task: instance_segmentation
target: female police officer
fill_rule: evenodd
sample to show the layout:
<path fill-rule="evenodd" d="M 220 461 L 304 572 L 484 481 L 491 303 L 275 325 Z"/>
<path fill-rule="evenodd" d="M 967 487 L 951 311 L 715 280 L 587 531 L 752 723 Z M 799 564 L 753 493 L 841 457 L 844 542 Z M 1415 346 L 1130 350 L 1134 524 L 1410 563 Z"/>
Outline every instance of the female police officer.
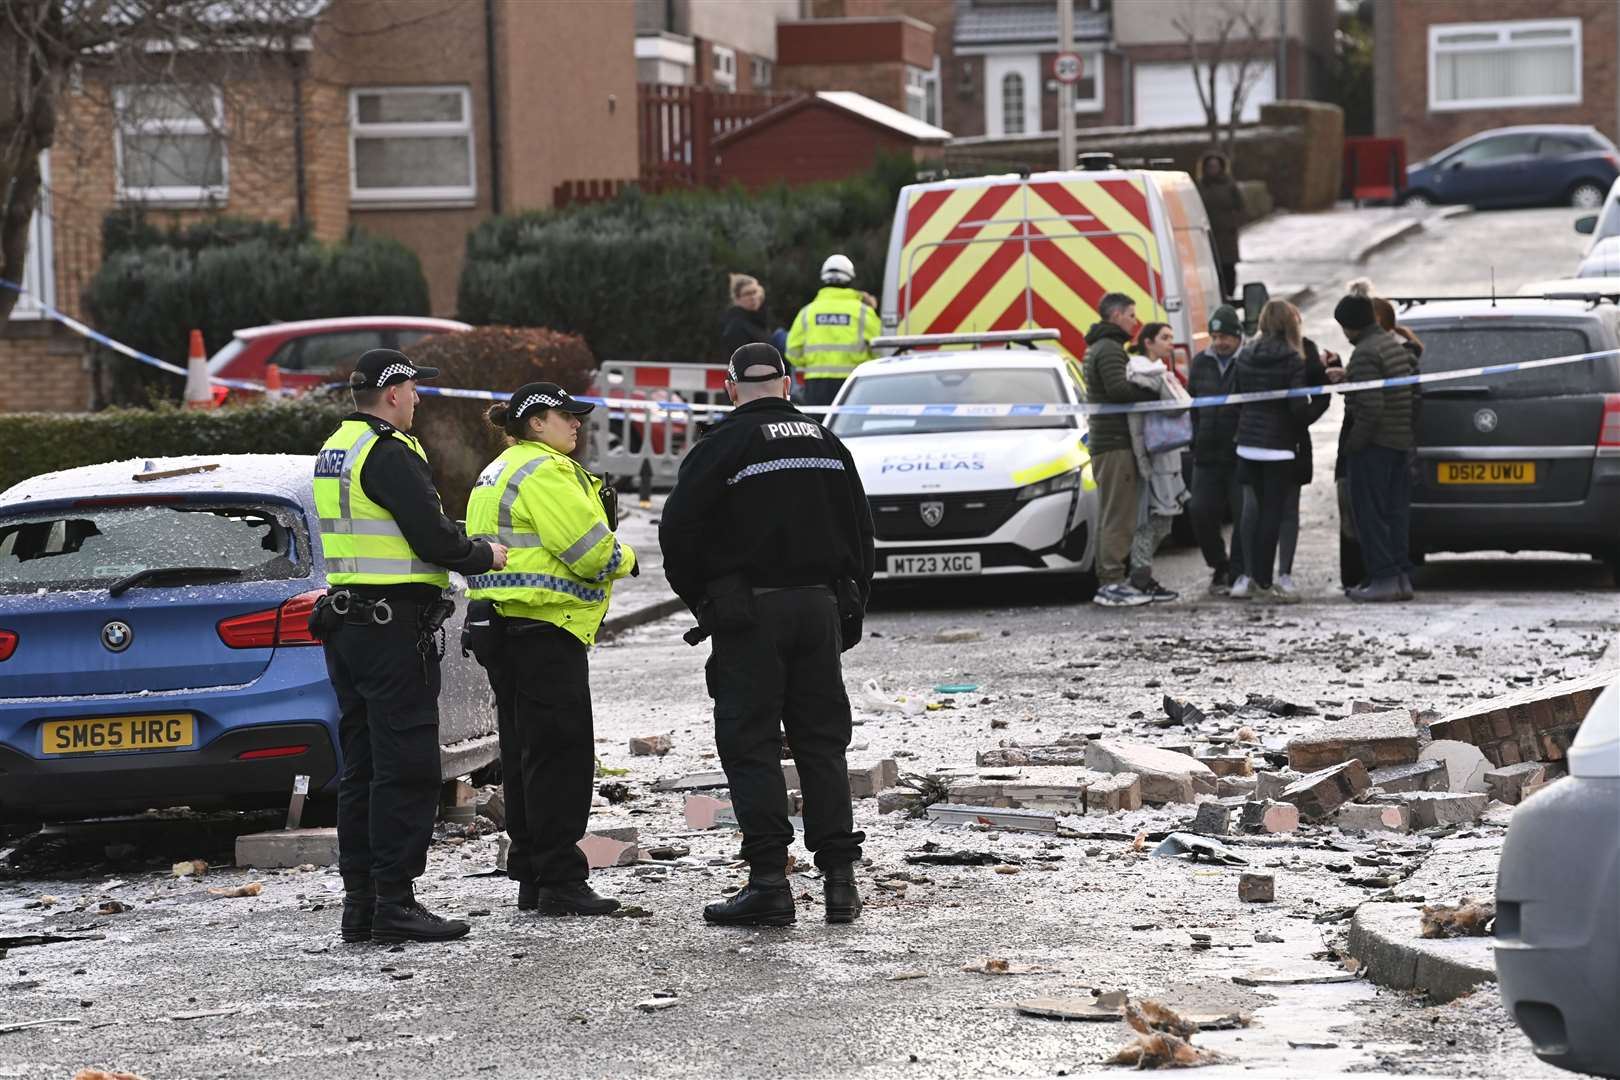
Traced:
<path fill-rule="evenodd" d="M 587 655 L 607 609 L 613 581 L 636 572 L 635 553 L 615 537 L 611 510 L 602 497 L 603 482 L 568 457 L 577 443 L 580 419 L 594 408 L 551 383 L 528 383 L 488 410 L 489 421 L 511 439 L 513 444 L 484 470 L 468 498 L 467 532 L 509 546 L 505 570 L 469 577 L 469 600 L 492 602 L 469 610 L 469 623 L 492 621 L 479 656 L 488 670 L 501 712 L 500 736 L 509 837 L 508 875 L 520 883 L 518 907 L 553 915 L 602 915 L 616 910 L 619 902 L 598 896 L 587 884 L 587 860 L 576 844 L 585 833 L 593 791 L 595 754 Z"/>

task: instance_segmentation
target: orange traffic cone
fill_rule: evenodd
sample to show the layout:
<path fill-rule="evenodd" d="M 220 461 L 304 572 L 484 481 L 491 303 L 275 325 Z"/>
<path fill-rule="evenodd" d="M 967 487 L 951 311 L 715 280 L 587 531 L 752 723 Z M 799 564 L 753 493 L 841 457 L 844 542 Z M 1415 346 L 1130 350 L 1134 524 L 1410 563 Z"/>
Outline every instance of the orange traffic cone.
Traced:
<path fill-rule="evenodd" d="M 264 385 L 266 396 L 273 398 L 278 398 L 284 396 L 282 377 L 278 363 L 268 363 L 265 370 Z"/>
<path fill-rule="evenodd" d="M 198 328 L 190 331 L 190 345 L 188 358 L 185 396 L 187 408 L 214 408 L 217 403 L 212 391 L 207 369 L 207 363 L 202 334 Z"/>

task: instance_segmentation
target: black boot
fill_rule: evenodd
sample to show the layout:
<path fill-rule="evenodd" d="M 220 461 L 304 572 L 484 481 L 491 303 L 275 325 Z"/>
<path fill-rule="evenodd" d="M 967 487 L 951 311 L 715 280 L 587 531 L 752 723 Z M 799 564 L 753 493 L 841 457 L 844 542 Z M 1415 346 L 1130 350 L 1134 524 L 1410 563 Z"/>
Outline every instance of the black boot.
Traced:
<path fill-rule="evenodd" d="M 787 926 L 796 923 L 796 911 L 792 893 L 783 873 L 771 875 L 752 874 L 747 885 L 729 898 L 704 907 L 704 919 L 711 924 L 734 926 Z"/>
<path fill-rule="evenodd" d="M 517 905 L 518 911 L 534 911 L 538 909 L 539 903 L 539 893 L 540 887 L 538 882 L 530 881 L 519 882 Z"/>
<path fill-rule="evenodd" d="M 376 895 L 374 884 L 369 878 L 346 877 L 341 920 L 341 938 L 346 943 L 362 943 L 371 941 Z"/>
<path fill-rule="evenodd" d="M 850 923 L 859 917 L 862 911 L 862 901 L 855 880 L 853 863 L 824 868 L 824 888 L 825 918 L 828 923 Z"/>
<path fill-rule="evenodd" d="M 584 916 L 608 915 L 619 908 L 620 901 L 596 894 L 586 882 L 579 882 L 566 885 L 536 886 L 536 902 L 539 912 L 544 915 L 555 916 L 579 915 Z M 520 890 L 520 904 L 523 895 Z"/>
<path fill-rule="evenodd" d="M 470 928 L 466 922 L 444 918 L 428 911 L 415 899 L 410 883 L 400 886 L 379 885 L 375 915 L 372 921 L 371 939 L 379 943 L 390 944 L 410 941 L 433 942 L 454 940 L 466 935 Z"/>

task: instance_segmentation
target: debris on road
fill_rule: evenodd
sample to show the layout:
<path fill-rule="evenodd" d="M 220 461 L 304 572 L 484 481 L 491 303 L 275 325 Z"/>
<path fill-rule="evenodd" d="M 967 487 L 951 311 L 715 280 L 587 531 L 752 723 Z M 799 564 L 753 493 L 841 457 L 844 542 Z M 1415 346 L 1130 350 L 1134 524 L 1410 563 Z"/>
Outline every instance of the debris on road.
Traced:
<path fill-rule="evenodd" d="M 1372 770 L 1370 776 L 1372 786 L 1386 793 L 1405 791 L 1449 791 L 1449 773 L 1445 760 L 1418 760 L 1412 764 Z"/>
<path fill-rule="evenodd" d="M 1537 762 L 1524 762 L 1487 772 L 1484 778 L 1487 791 L 1492 799 L 1511 805 L 1516 805 L 1524 800 L 1528 792 L 1532 792 L 1544 783 L 1548 774 L 1547 765 Z"/>
<path fill-rule="evenodd" d="M 672 996 L 665 997 L 655 996 L 654 997 L 637 1002 L 635 1008 L 644 1012 L 654 1012 L 666 1010 L 676 1007 L 680 1004 L 680 1000 Z"/>
<path fill-rule="evenodd" d="M 1086 765 L 1086 744 L 1066 744 L 1051 745 L 1009 746 L 980 751 L 976 755 L 976 764 L 981 767 L 1082 767 Z"/>
<path fill-rule="evenodd" d="M 1056 969 L 1041 965 L 1011 961 L 1002 957 L 980 957 L 962 966 L 961 970 L 965 972 L 996 975 L 1053 974 Z"/>
<path fill-rule="evenodd" d="M 1125 1005 L 1125 1019 L 1139 1034 L 1107 1060 L 1108 1064 L 1130 1065 L 1138 1069 L 1181 1068 L 1210 1064 L 1222 1060 L 1219 1055 L 1207 1049 L 1195 1047 L 1188 1041 L 1197 1028 L 1174 1012 L 1155 1002 L 1145 1001 Z"/>
<path fill-rule="evenodd" d="M 207 890 L 209 894 L 225 898 L 238 898 L 255 897 L 261 895 L 263 891 L 263 884 L 258 881 L 232 887 L 212 887 Z"/>
<path fill-rule="evenodd" d="M 174 863 L 171 869 L 171 876 L 178 878 L 190 876 L 202 876 L 206 871 L 209 864 L 204 860 L 196 859 Z"/>
<path fill-rule="evenodd" d="M 1285 802 L 1251 800 L 1243 804 L 1240 821 L 1241 829 L 1247 833 L 1273 834 L 1296 831 L 1300 824 L 1300 811 L 1294 804 Z"/>
<path fill-rule="evenodd" d="M 0 1034 L 6 1034 L 39 1027 L 63 1024 L 78 1024 L 84 1021 L 79 1017 L 55 1017 L 24 1021 L 5 1023 L 0 1023 Z"/>
<path fill-rule="evenodd" d="M 1373 802 L 1403 806 L 1410 811 L 1412 826 L 1422 829 L 1451 824 L 1470 824 L 1478 822 L 1489 802 L 1486 795 L 1442 792 L 1404 792 L 1391 795 L 1378 795 L 1373 797 Z"/>
<path fill-rule="evenodd" d="M 631 756 L 663 756 L 669 753 L 673 748 L 673 741 L 671 736 L 667 734 L 657 734 L 644 736 L 634 736 L 629 739 L 628 749 Z"/>
<path fill-rule="evenodd" d="M 236 866 L 263 869 L 290 868 L 305 865 L 328 866 L 338 862 L 338 844 L 336 828 L 278 829 L 238 836 L 235 843 L 234 861 Z"/>
<path fill-rule="evenodd" d="M 1238 887 L 1238 897 L 1241 902 L 1250 903 L 1269 903 L 1275 900 L 1274 876 L 1266 874 L 1244 873 L 1239 876 Z"/>
<path fill-rule="evenodd" d="M 1287 745 L 1289 767 L 1301 772 L 1315 772 L 1354 758 L 1360 760 L 1368 770 L 1409 764 L 1419 759 L 1418 732 L 1408 711 L 1397 710 L 1355 715 L 1322 724 L 1305 734 L 1290 740 Z"/>
<path fill-rule="evenodd" d="M 1104 773 L 1132 773 L 1139 777 L 1142 802 L 1154 805 L 1170 803 L 1193 803 L 1196 793 L 1215 794 L 1217 785 L 1215 775 L 1206 765 L 1189 755 L 1145 744 L 1106 739 L 1093 742 L 1087 747 L 1087 767 Z"/>
<path fill-rule="evenodd" d="M 1016 865 L 1021 861 L 1015 856 L 990 852 L 978 852 L 965 850 L 951 851 L 924 851 L 906 856 L 906 862 L 916 865 L 959 866 L 975 866 Z"/>
<path fill-rule="evenodd" d="M 1064 1020 L 1113 1022 L 1124 1018 L 1123 1006 L 1104 1006 L 1093 1000 L 1078 998 L 1038 997 L 1014 1002 L 1014 1007 L 1019 1013 L 1034 1017 Z"/>
<path fill-rule="evenodd" d="M 719 813 L 732 807 L 730 800 L 704 795 L 687 795 L 684 804 L 684 816 L 686 827 L 693 830 L 706 830 L 716 826 Z"/>
<path fill-rule="evenodd" d="M 695 791 L 727 787 L 729 782 L 724 771 L 708 771 L 675 778 L 664 779 L 654 783 L 653 790 L 661 792 L 674 791 Z"/>
<path fill-rule="evenodd" d="M 600 785 L 597 793 L 611 805 L 618 805 L 632 800 L 635 796 L 628 785 L 622 782 L 607 782 Z M 504 829 L 504 821 L 499 823 Z"/>
<path fill-rule="evenodd" d="M 1439 904 L 1422 906 L 1421 937 L 1426 938 L 1443 938 L 1467 936 L 1487 937 L 1496 914 L 1494 903 L 1478 902 L 1463 896 L 1457 904 L 1449 905 Z"/>
<path fill-rule="evenodd" d="M 1335 815 L 1335 822 L 1342 831 L 1353 832 L 1383 831 L 1406 834 L 1411 828 L 1411 810 L 1403 805 L 1349 803 L 1340 807 Z"/>
<path fill-rule="evenodd" d="M 1188 831 L 1206 835 L 1225 836 L 1230 832 L 1232 815 L 1231 807 L 1218 802 L 1206 802 L 1199 805 L 1195 818 Z"/>
<path fill-rule="evenodd" d="M 1475 704 L 1429 724 L 1428 731 L 1435 740 L 1457 740 L 1476 745 L 1493 765 L 1500 767 L 1528 761 L 1562 761 L 1584 717 L 1602 689 L 1620 675 L 1613 667 L 1581 678 L 1522 690 Z"/>
<path fill-rule="evenodd" d="M 1420 756 L 1420 761 L 1443 762 L 1446 767 L 1447 780 L 1444 788 L 1438 789 L 1462 793 L 1482 793 L 1486 791 L 1485 774 L 1492 770 L 1492 765 L 1478 748 L 1470 744 L 1454 740 L 1435 740 L 1425 747 Z"/>
<path fill-rule="evenodd" d="M 1052 813 L 980 806 L 936 804 L 928 807 L 927 814 L 930 820 L 950 824 L 977 824 L 1012 830 L 1057 833 L 1058 827 L 1056 815 Z"/>
<path fill-rule="evenodd" d="M 73 1080 L 144 1080 L 139 1075 L 121 1071 L 111 1071 L 87 1068 L 79 1071 L 74 1075 Z"/>
<path fill-rule="evenodd" d="M 920 699 L 906 695 L 895 697 L 886 693 L 876 679 L 870 679 L 861 684 L 859 691 L 852 699 L 852 704 L 870 712 L 880 713 L 895 712 L 905 716 L 917 716 L 927 711 L 925 702 Z"/>
<path fill-rule="evenodd" d="M 971 628 L 947 628 L 937 631 L 933 639 L 935 643 L 948 644 L 971 643 L 983 640 L 983 634 L 980 630 Z"/>
<path fill-rule="evenodd" d="M 848 766 L 848 777 L 852 798 L 873 798 L 881 791 L 895 786 L 899 780 L 899 773 L 897 761 L 891 758 L 885 758 L 870 766 Z"/>
<path fill-rule="evenodd" d="M 588 833 L 575 845 L 586 855 L 588 867 L 593 870 L 635 864 L 639 859 L 638 830 L 633 828 L 596 830 Z"/>
<path fill-rule="evenodd" d="M 1219 842 L 1187 833 L 1176 832 L 1168 835 L 1151 853 L 1155 858 L 1167 858 L 1185 854 L 1192 856 L 1192 861 L 1206 860 L 1224 865 L 1237 866 L 1247 865 L 1247 861 Z"/>
<path fill-rule="evenodd" d="M 1305 820 L 1321 821 L 1342 805 L 1368 789 L 1371 783 L 1367 768 L 1359 759 L 1353 758 L 1340 764 L 1304 776 L 1282 792 L 1280 798 L 1297 806 Z"/>
<path fill-rule="evenodd" d="M 1173 697 L 1167 694 L 1163 696 L 1162 706 L 1165 717 L 1164 721 L 1157 720 L 1151 721 L 1158 726 L 1181 725 L 1187 727 L 1195 727 L 1204 722 L 1207 718 L 1204 712 L 1193 704 Z"/>

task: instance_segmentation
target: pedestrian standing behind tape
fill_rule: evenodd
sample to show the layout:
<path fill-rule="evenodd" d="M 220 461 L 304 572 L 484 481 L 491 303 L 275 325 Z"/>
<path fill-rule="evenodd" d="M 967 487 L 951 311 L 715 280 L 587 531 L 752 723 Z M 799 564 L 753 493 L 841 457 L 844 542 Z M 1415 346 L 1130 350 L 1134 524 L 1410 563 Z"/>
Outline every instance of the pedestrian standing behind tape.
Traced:
<path fill-rule="evenodd" d="M 1171 602 L 1179 595 L 1158 582 L 1153 574 L 1153 556 L 1171 531 L 1175 517 L 1181 514 L 1188 497 L 1181 467 L 1181 450 L 1191 442 L 1191 421 L 1186 412 L 1130 413 L 1128 421 L 1138 472 L 1142 480 L 1139 486 L 1137 522 L 1130 553 L 1130 584 L 1155 602 Z M 1166 323 L 1146 323 L 1140 330 L 1134 348 L 1137 354 L 1127 364 L 1127 377 L 1134 385 L 1154 391 L 1161 400 L 1188 400 L 1188 395 L 1168 369 L 1173 353 L 1174 332 Z"/>
<path fill-rule="evenodd" d="M 1151 602 L 1152 596 L 1132 586 L 1126 579 L 1130 551 L 1137 521 L 1139 477 L 1126 414 L 1096 414 L 1088 417 L 1088 443 L 1100 505 L 1096 562 L 1099 587 L 1093 599 L 1095 604 L 1114 607 L 1137 606 Z M 1131 384 L 1127 376 L 1129 358 L 1125 350 L 1137 325 L 1134 301 L 1127 295 L 1109 292 L 1098 302 L 1099 321 L 1088 330 L 1083 361 L 1083 378 L 1088 402 L 1119 404 L 1158 399 L 1157 392 Z"/>
<path fill-rule="evenodd" d="M 1411 386 L 1395 386 L 1346 394 L 1346 411 L 1352 427 L 1345 441 L 1353 520 L 1367 579 L 1346 592 L 1351 601 L 1382 602 L 1409 600 L 1413 597 L 1409 548 L 1410 505 L 1412 488 L 1411 463 L 1415 443 L 1414 418 L 1416 396 Z M 1406 377 L 1417 373 L 1416 359 L 1399 337 L 1379 326 L 1372 298 L 1353 291 L 1338 302 L 1333 315 L 1355 347 L 1347 364 L 1346 380 L 1356 382 Z"/>
<path fill-rule="evenodd" d="M 1234 580 L 1243 574 L 1242 531 L 1242 488 L 1237 476 L 1236 433 L 1240 406 L 1225 405 L 1190 410 L 1193 427 L 1193 473 L 1190 512 L 1193 529 L 1212 577 L 1206 591 L 1213 596 L 1226 596 Z M 1235 308 L 1221 304 L 1209 320 L 1210 345 L 1191 360 L 1187 390 L 1193 398 L 1232 394 L 1236 376 L 1236 358 L 1243 345 L 1243 328 Z M 1232 525 L 1230 548 L 1222 536 L 1222 518 L 1229 518 Z"/>
<path fill-rule="evenodd" d="M 765 306 L 766 293 L 760 282 L 750 275 L 733 273 L 729 277 L 729 290 L 732 304 L 723 316 L 720 340 L 721 356 L 728 358 L 737 349 L 750 343 L 769 343 L 781 350 L 785 348 L 786 330 L 780 327 L 771 329 L 769 314 Z"/>
<path fill-rule="evenodd" d="M 1236 436 L 1239 476 L 1244 492 L 1243 521 L 1246 574 L 1232 585 L 1232 598 L 1296 602 L 1299 594 L 1274 591 L 1275 562 L 1289 490 L 1297 487 L 1294 472 L 1299 426 L 1307 422 L 1312 399 L 1303 397 L 1242 403 Z M 1260 338 L 1238 355 L 1235 393 L 1249 393 L 1294 389 L 1306 385 L 1300 312 L 1285 300 L 1271 300 L 1262 309 L 1259 320 Z"/>
<path fill-rule="evenodd" d="M 576 448 L 581 421 L 595 406 L 575 399 L 554 383 L 536 382 L 518 388 L 508 402 L 490 406 L 487 419 L 513 443 L 481 473 L 468 500 L 468 529 L 476 536 L 507 544 L 512 551 L 505 571 L 469 578 L 469 638 L 495 689 L 510 848 L 506 873 L 519 883 L 518 908 L 548 915 L 604 915 L 620 906 L 589 888 L 587 859 L 577 845 L 586 832 L 595 778 L 594 730 L 587 655 L 608 608 L 614 581 L 638 572 L 635 552 L 617 538 L 613 491 L 568 456 Z"/>
<path fill-rule="evenodd" d="M 738 350 L 729 363 L 726 391 L 738 408 L 710 428 L 688 453 L 661 516 L 660 535 L 666 577 L 714 641 L 705 673 L 715 715 L 715 738 L 742 834 L 742 856 L 750 865 L 749 885 L 730 899 L 706 906 L 704 919 L 718 925 L 789 925 L 796 920 L 794 897 L 784 877 L 792 838 L 778 734 L 784 727 L 803 790 L 804 841 L 824 875 L 825 918 L 832 923 L 850 922 L 859 916 L 862 902 L 853 877 L 864 835 L 854 829 L 846 759 L 852 720 L 839 655 L 859 641 L 874 565 L 874 533 L 869 507 L 854 461 L 838 437 L 791 405 L 782 357 L 769 345 L 753 344 Z"/>
<path fill-rule="evenodd" d="M 340 710 L 339 732 L 343 764 L 337 806 L 339 866 L 345 890 L 340 931 L 345 942 L 444 941 L 466 935 L 469 924 L 436 916 L 415 901 L 412 883 L 425 869 L 441 777 L 438 710 L 442 624 L 454 608 L 446 595 L 449 569 L 472 575 L 503 567 L 507 552 L 503 544 L 471 540 L 443 513 L 423 448 L 409 433 L 418 401 L 416 381 L 437 377 L 438 369 L 416 366 L 401 352 L 380 348 L 362 354 L 349 379 L 355 407 L 317 455 L 313 485 L 329 589 L 311 614 L 311 631 L 323 641 L 326 663 Z"/>

